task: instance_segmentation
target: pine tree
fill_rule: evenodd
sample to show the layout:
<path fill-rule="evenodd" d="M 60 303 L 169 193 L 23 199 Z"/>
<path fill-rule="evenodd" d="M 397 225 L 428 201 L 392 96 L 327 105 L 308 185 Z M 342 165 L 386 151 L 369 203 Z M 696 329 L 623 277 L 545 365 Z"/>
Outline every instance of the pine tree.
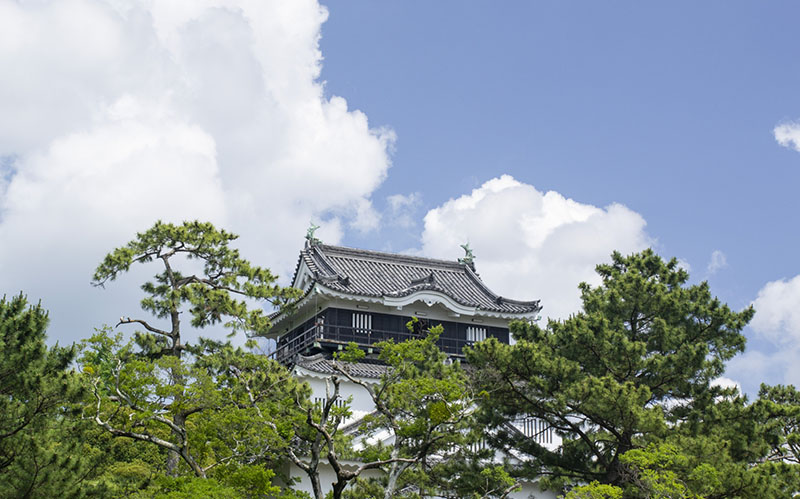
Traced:
<path fill-rule="evenodd" d="M 45 343 L 48 314 L 40 305 L 30 306 L 21 294 L 10 299 L 0 298 L 0 397 L 0 489 L 10 496 L 31 497 L 45 497 L 51 494 L 70 493 L 77 485 L 76 480 L 81 464 L 79 457 L 72 454 L 78 442 L 67 438 L 74 421 L 70 419 L 70 403 L 82 394 L 74 374 L 67 370 L 74 356 L 74 349 L 55 346 L 48 348 Z"/>
<path fill-rule="evenodd" d="M 517 322 L 510 326 L 517 343 L 509 346 L 490 339 L 467 352 L 467 359 L 477 370 L 475 379 L 488 394 L 480 410 L 484 422 L 494 430 L 494 444 L 524 458 L 524 465 L 516 470 L 531 476 L 550 477 L 551 484 L 590 483 L 625 485 L 631 467 L 621 458 L 628 452 L 664 438 L 683 420 L 706 411 L 725 391 L 709 383 L 723 373 L 725 362 L 744 349 L 745 339 L 740 332 L 753 315 L 752 307 L 736 313 L 711 295 L 707 282 L 688 286 L 688 274 L 675 259 L 666 262 L 650 250 L 626 257 L 614 252 L 611 263 L 596 266 L 602 281 L 599 287 L 580 284 L 583 311 L 563 321 L 551 321 L 543 328 L 533 324 Z M 563 437 L 562 449 L 550 450 L 530 439 L 521 439 L 501 429 L 502 422 L 526 416 L 539 417 Z"/>
<path fill-rule="evenodd" d="M 97 268 L 92 282 L 103 287 L 136 264 L 158 263 L 161 271 L 140 287 L 146 293 L 140 307 L 157 319 L 122 316 L 117 325 L 137 325 L 145 330 L 136 332 L 132 343 L 104 328 L 86 342 L 81 364 L 93 391 L 94 401 L 87 411 L 98 425 L 114 435 L 152 444 L 167 451 L 166 470 L 173 478 L 181 473 L 181 463 L 200 479 L 227 466 L 275 465 L 276 453 L 289 440 L 295 400 L 307 398 L 307 388 L 291 378 L 287 370 L 272 360 L 222 342 L 201 339 L 198 345 L 186 345 L 182 323 L 188 318 L 192 327 L 199 328 L 222 323 L 233 333 L 241 330 L 250 338 L 265 334 L 272 325 L 263 307 L 251 305 L 254 300 L 284 307 L 299 295 L 297 290 L 276 285 L 276 277 L 269 270 L 252 265 L 228 245 L 238 236 L 196 221 L 176 225 L 159 222 L 124 246 L 111 251 Z"/>

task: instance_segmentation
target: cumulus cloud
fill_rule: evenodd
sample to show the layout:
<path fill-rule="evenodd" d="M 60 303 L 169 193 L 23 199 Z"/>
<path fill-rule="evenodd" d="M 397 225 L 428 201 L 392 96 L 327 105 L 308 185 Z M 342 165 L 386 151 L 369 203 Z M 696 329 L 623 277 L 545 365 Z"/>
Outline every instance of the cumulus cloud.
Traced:
<path fill-rule="evenodd" d="M 23 291 L 52 310 L 51 336 L 70 341 L 87 335 L 91 328 L 137 309 L 136 300 L 110 300 L 107 295 L 124 296 L 119 283 L 101 297 L 87 285 L 94 267 L 108 250 L 125 242 L 158 219 L 178 222 L 184 219 L 207 219 L 241 235 L 239 242 L 245 257 L 289 274 L 309 220 L 324 222 L 319 234 L 329 242 L 339 242 L 347 227 L 366 232 L 375 228 L 381 219 L 371 204 L 371 194 L 386 177 L 395 136 L 391 129 L 371 127 L 365 114 L 349 108 L 343 97 L 326 97 L 319 77 L 322 57 L 318 42 L 327 11 L 314 0 L 280 1 L 199 0 L 168 2 L 119 2 L 112 0 L 64 0 L 26 4 L 0 0 L 0 67 L 7 68 L 0 82 L 0 283 L 3 292 Z"/>
<path fill-rule="evenodd" d="M 459 255 L 459 245 L 468 241 L 475 252 L 477 268 L 488 286 L 501 295 L 516 299 L 542 299 L 543 314 L 552 318 L 563 318 L 581 309 L 577 285 L 581 282 L 600 283 L 593 269 L 599 262 L 608 261 L 613 250 L 629 253 L 644 249 L 652 243 L 645 231 L 645 220 L 638 214 L 619 204 L 612 204 L 603 208 L 577 202 L 553 191 L 544 193 L 505 174 L 490 180 L 469 194 L 450 200 L 426 214 L 422 239 L 422 252 L 427 255 L 454 259 Z"/>
<path fill-rule="evenodd" d="M 776 126 L 773 130 L 773 134 L 776 140 L 780 145 L 800 151 L 800 123 L 788 122 Z"/>
<path fill-rule="evenodd" d="M 750 348 L 742 355 L 738 356 L 731 361 L 726 371 L 732 376 L 742 381 L 746 392 L 757 393 L 759 380 L 770 380 L 775 383 L 800 385 L 800 365 L 797 361 L 800 354 L 800 279 L 800 275 L 790 279 L 784 279 L 768 282 L 759 292 L 753 303 L 756 312 L 750 326 L 755 333 L 754 340 L 762 344 L 757 350 Z"/>
<path fill-rule="evenodd" d="M 776 344 L 785 344 L 790 343 L 800 345 L 800 294 L 800 274 L 789 280 L 778 280 L 767 283 L 759 292 L 756 299 L 753 303 L 756 313 L 750 325 L 758 334 Z"/>
<path fill-rule="evenodd" d="M 707 267 L 707 274 L 712 275 L 723 268 L 727 267 L 727 259 L 725 253 L 719 250 L 714 250 L 711 255 L 709 263 Z"/>
<path fill-rule="evenodd" d="M 732 378 L 741 381 L 743 392 L 753 396 L 757 395 L 761 383 L 765 382 L 769 384 L 780 384 L 800 386 L 800 364 L 796 361 L 800 353 L 800 348 L 796 345 L 785 345 L 775 349 L 770 349 L 760 345 L 758 350 L 750 347 L 742 354 L 735 357 L 729 361 L 726 367 L 726 374 Z"/>
<path fill-rule="evenodd" d="M 726 377 L 720 377 L 711 381 L 711 386 L 718 386 L 724 388 L 736 388 L 741 394 L 742 388 L 740 383 L 736 381 Z"/>
<path fill-rule="evenodd" d="M 410 228 L 416 226 L 416 219 L 415 215 L 417 210 L 421 204 L 421 193 L 415 192 L 407 195 L 399 194 L 392 195 L 387 197 L 388 213 L 388 223 L 403 228 Z"/>

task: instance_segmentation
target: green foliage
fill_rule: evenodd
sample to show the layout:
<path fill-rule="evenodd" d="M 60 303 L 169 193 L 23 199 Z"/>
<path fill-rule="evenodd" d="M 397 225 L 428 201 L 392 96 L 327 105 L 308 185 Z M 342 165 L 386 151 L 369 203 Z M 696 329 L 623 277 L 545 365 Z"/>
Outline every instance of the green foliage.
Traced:
<path fill-rule="evenodd" d="M 365 358 L 366 354 L 363 350 L 361 350 L 355 342 L 350 342 L 343 351 L 336 352 L 333 354 L 334 358 L 343 362 L 354 363 L 361 361 Z"/>
<path fill-rule="evenodd" d="M 235 488 L 224 484 L 212 478 L 204 479 L 190 476 L 178 477 L 158 476 L 150 487 L 131 496 L 132 498 L 179 499 L 193 499 L 199 497 L 214 499 L 238 499 L 243 497 Z"/>
<path fill-rule="evenodd" d="M 678 472 L 688 466 L 689 458 L 685 455 L 681 454 L 676 446 L 665 443 L 648 445 L 646 449 L 632 449 L 621 456 L 620 460 L 627 468 L 629 475 L 627 481 L 630 488 L 634 488 L 637 496 L 661 498 L 687 498 L 696 497 L 681 478 L 687 474 Z M 712 491 L 719 482 L 716 470 L 711 466 L 706 464 L 690 472 L 687 476 L 695 480 L 699 478 L 707 481 L 704 485 Z"/>
<path fill-rule="evenodd" d="M 488 466 L 481 470 L 478 476 L 479 481 L 471 487 L 469 495 L 463 495 L 463 497 L 470 497 L 474 499 L 505 498 L 512 492 L 520 489 L 516 480 L 505 470 L 503 466 L 495 465 L 497 466 Z"/>
<path fill-rule="evenodd" d="M 623 490 L 618 487 L 593 481 L 589 484 L 576 487 L 566 494 L 565 499 L 622 499 L 623 495 Z"/>
<path fill-rule="evenodd" d="M 291 438 L 296 420 L 302 416 L 294 401 L 308 398 L 308 388 L 292 377 L 286 369 L 270 359 L 224 343 L 201 339 L 199 346 L 191 348 L 192 358 L 180 360 L 172 355 L 152 359 L 131 355 L 132 343 L 122 343 L 119 335 L 111 339 L 107 331 L 101 331 L 85 342 L 80 364 L 96 395 L 95 402 L 85 409 L 95 420 L 113 434 L 156 444 L 168 450 L 177 450 L 193 474 L 203 475 L 219 463 L 225 463 L 228 471 L 232 466 L 258 463 L 268 467 L 278 465 Z"/>
<path fill-rule="evenodd" d="M 186 304 L 193 328 L 200 328 L 225 321 L 225 326 L 234 332 L 241 330 L 256 336 L 267 332 L 272 324 L 262 308 L 248 308 L 247 299 L 264 300 L 278 306 L 286 306 L 299 296 L 299 291 L 292 288 L 284 288 L 274 284 L 277 278 L 268 270 L 251 264 L 240 256 L 238 250 L 229 247 L 229 243 L 239 236 L 215 228 L 209 223 L 191 222 L 175 225 L 158 221 L 150 230 L 137 234 L 136 239 L 108 254 L 94 272 L 93 281 L 94 285 L 103 286 L 131 268 L 133 264 L 160 260 L 163 270 L 141 286 L 146 295 L 140 306 L 158 318 L 171 320 L 171 328 L 159 328 L 139 319 L 121 318 L 120 323 L 139 323 L 149 332 L 158 336 L 142 335 L 140 343 L 148 346 L 144 350 L 153 354 L 170 347 L 173 355 L 179 355 L 182 347 L 179 340 L 180 328 L 179 311 Z M 181 270 L 175 266 L 180 265 L 197 271 Z M 172 339 L 171 345 L 166 343 L 166 338 Z"/>
<path fill-rule="evenodd" d="M 149 487 L 129 496 L 134 499 L 154 498 L 159 499 L 192 499 L 196 498 L 227 499 L 254 499 L 258 498 L 295 499 L 307 498 L 307 495 L 272 485 L 274 473 L 259 466 L 243 466 L 230 469 L 221 470 L 212 477 L 204 479 L 192 476 L 177 477 L 159 476 L 154 479 Z"/>
<path fill-rule="evenodd" d="M 465 429 L 472 404 L 472 394 L 468 392 L 467 377 L 460 364 L 447 362 L 447 356 L 438 349 L 437 341 L 443 330 L 441 326 L 435 326 L 424 338 L 395 343 L 390 340 L 376 345 L 380 350 L 379 358 L 387 365 L 388 370 L 381 378 L 376 390 L 377 402 L 376 406 L 385 408 L 383 414 L 380 410 L 371 418 L 365 419 L 363 430 L 368 434 L 383 428 L 395 428 L 397 443 L 403 456 L 413 456 L 428 455 L 447 450 L 461 438 L 461 429 Z"/>
<path fill-rule="evenodd" d="M 44 497 L 76 492 L 78 485 L 78 479 L 83 467 L 81 456 L 73 454 L 78 442 L 69 438 L 72 428 L 70 403 L 82 395 L 80 387 L 68 367 L 74 356 L 74 349 L 55 346 L 48 349 L 45 344 L 45 331 L 48 321 L 47 314 L 40 305 L 30 306 L 21 294 L 9 300 L 0 298 L 0 411 L 0 489 L 12 495 L 32 497 Z"/>
<path fill-rule="evenodd" d="M 597 482 L 615 485 L 626 484 L 627 468 L 620 458 L 629 450 L 644 448 L 648 442 L 664 439 L 674 424 L 693 417 L 699 420 L 725 391 L 709 383 L 723 373 L 725 361 L 744 349 L 744 339 L 740 332 L 753 315 L 751 308 L 735 313 L 710 294 L 707 283 L 687 286 L 688 276 L 675 259 L 666 262 L 649 250 L 626 257 L 614 252 L 611 264 L 597 265 L 601 286 L 580 285 L 584 311 L 562 321 L 550 321 L 545 328 L 519 321 L 511 326 L 517 345 L 504 345 L 491 338 L 466 352 L 469 362 L 477 368 L 475 380 L 489 395 L 481 408 L 482 422 L 497 429 L 495 443 L 501 448 L 511 448 L 528 459 L 525 468 L 528 475 L 537 476 L 542 466 L 551 477 L 550 484 Z M 521 440 L 500 428 L 504 421 L 530 415 L 546 422 L 563 437 L 563 448 L 554 453 L 531 439 Z"/>
<path fill-rule="evenodd" d="M 440 471 L 455 460 L 462 460 L 464 446 L 470 442 L 469 428 L 474 408 L 474 398 L 466 374 L 458 362 L 451 363 L 437 345 L 437 341 L 443 330 L 440 325 L 426 332 L 422 337 L 398 343 L 391 341 L 381 342 L 375 345 L 379 352 L 378 358 L 388 367 L 376 386 L 361 384 L 372 398 L 377 410 L 361 420 L 358 437 L 360 442 L 377 442 L 365 445 L 354 455 L 362 463 L 381 463 L 378 467 L 386 473 L 385 478 L 360 480 L 352 493 L 356 497 L 381 488 L 388 497 L 418 497 L 424 485 L 436 490 L 446 478 Z M 364 354 L 351 345 L 338 360 L 354 362 L 362 359 Z M 394 441 L 388 445 L 381 443 L 379 436 L 388 430 Z M 348 364 L 339 364 L 340 371 L 348 378 Z M 410 330 L 416 328 L 413 319 L 408 325 Z M 403 494 L 397 495 L 399 490 L 404 490 Z"/>
<path fill-rule="evenodd" d="M 343 499 L 371 499 L 383 496 L 385 487 L 385 481 L 373 479 L 368 480 L 361 478 L 357 478 L 348 489 L 345 490 L 342 495 Z M 399 493 L 395 497 L 406 499 L 417 499 L 419 496 L 415 494 L 408 494 Z"/>
<path fill-rule="evenodd" d="M 286 370 L 271 360 L 225 343 L 201 339 L 198 345 L 186 345 L 182 340 L 182 317 L 189 316 L 193 327 L 199 328 L 223 322 L 234 333 L 241 330 L 254 337 L 266 333 L 271 324 L 263 308 L 247 306 L 254 300 L 284 307 L 298 296 L 298 290 L 276 286 L 276 277 L 267 270 L 250 264 L 228 245 L 238 236 L 196 221 L 176 225 L 159 222 L 127 244 L 110 252 L 96 270 L 92 282 L 101 287 L 138 263 L 158 262 L 163 270 L 141 286 L 146 295 L 140 306 L 158 319 L 168 319 L 168 326 L 157 326 L 144 319 L 121 317 L 118 324 L 134 324 L 144 327 L 130 342 L 103 329 L 85 342 L 80 366 L 95 398 L 84 409 L 95 423 L 117 437 L 125 437 L 153 445 L 166 453 L 166 473 L 174 478 L 189 472 L 201 478 L 222 465 L 234 477 L 237 466 L 261 466 L 264 472 L 281 463 L 287 443 L 293 436 L 294 419 L 299 416 L 295 401 L 307 398 L 308 389 L 291 378 Z M 186 480 L 187 487 L 206 487 Z M 172 485 L 184 487 L 179 480 Z"/>
<path fill-rule="evenodd" d="M 89 421 L 73 419 L 52 439 L 69 446 L 68 452 L 80 459 L 80 467 L 65 471 L 75 485 L 70 489 L 56 483 L 49 489 L 53 492 L 43 495 L 47 497 L 69 496 L 80 497 L 126 497 L 135 492 L 147 487 L 157 473 L 163 473 L 163 453 L 158 452 L 158 448 L 140 442 L 116 439 Z"/>
<path fill-rule="evenodd" d="M 771 449 L 770 460 L 775 461 L 779 460 L 796 464 L 800 464 L 800 394 L 793 385 L 785 386 L 780 385 L 772 386 L 762 385 L 759 392 L 759 398 L 754 407 L 763 420 Z"/>

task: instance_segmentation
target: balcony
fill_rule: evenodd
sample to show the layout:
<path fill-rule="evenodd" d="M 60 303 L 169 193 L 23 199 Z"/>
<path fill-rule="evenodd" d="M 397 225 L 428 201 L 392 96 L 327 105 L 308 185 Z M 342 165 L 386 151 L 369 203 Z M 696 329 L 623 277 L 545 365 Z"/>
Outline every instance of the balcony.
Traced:
<path fill-rule="evenodd" d="M 303 331 L 290 333 L 281 338 L 278 342 L 275 350 L 269 354 L 271 358 L 285 365 L 291 364 L 297 354 L 307 354 L 323 350 L 333 351 L 342 349 L 352 341 L 363 348 L 368 348 L 380 342 L 392 339 L 396 342 L 400 342 L 412 339 L 420 339 L 423 335 L 406 331 L 389 331 L 359 327 L 339 326 L 324 324 L 317 324 Z M 463 348 L 474 343 L 465 339 L 446 337 L 442 334 L 437 343 L 440 349 L 449 356 L 463 357 Z"/>

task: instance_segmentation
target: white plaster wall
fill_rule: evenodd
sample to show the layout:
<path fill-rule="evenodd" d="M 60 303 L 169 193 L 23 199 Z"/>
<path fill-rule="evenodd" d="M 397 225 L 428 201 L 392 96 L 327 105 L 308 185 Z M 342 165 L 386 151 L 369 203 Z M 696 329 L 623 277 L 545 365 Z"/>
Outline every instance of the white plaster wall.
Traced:
<path fill-rule="evenodd" d="M 289 470 L 289 477 L 300 479 L 293 487 L 296 490 L 307 492 L 313 499 L 313 490 L 310 479 L 306 473 L 295 465 L 291 464 Z M 329 492 L 332 488 L 333 483 L 336 481 L 336 475 L 331 466 L 327 463 L 320 463 L 319 470 L 321 487 L 325 493 Z M 378 470 L 368 470 L 359 475 L 363 478 L 378 478 L 382 472 Z"/>
<path fill-rule="evenodd" d="M 544 491 L 540 489 L 537 483 L 526 482 L 522 484 L 522 489 L 509 495 L 509 499 L 557 499 L 556 493 L 552 491 Z M 300 479 L 293 487 L 294 489 L 306 492 L 313 497 L 313 491 L 309 477 L 303 470 L 292 464 L 289 469 L 289 477 Z M 319 469 L 320 477 L 320 483 L 325 493 L 332 489 L 332 485 L 336 480 L 336 475 L 328 463 L 320 463 Z M 369 470 L 362 473 L 361 478 L 378 478 L 382 472 L 378 470 Z"/>
<path fill-rule="evenodd" d="M 558 495 L 553 491 L 544 491 L 539 488 L 538 483 L 534 482 L 534 483 L 527 482 L 522 485 L 522 490 L 509 494 L 509 498 L 514 499 L 527 499 L 531 498 L 536 499 L 556 499 Z"/>
<path fill-rule="evenodd" d="M 350 405 L 351 410 L 355 413 L 360 413 L 365 414 L 374 411 L 374 405 L 372 399 L 364 388 L 347 380 L 340 377 L 342 380 L 340 384 L 340 394 L 343 399 L 352 398 Z M 317 397 L 326 398 L 326 378 L 309 375 L 299 375 L 299 379 L 308 383 L 312 391 L 312 400 Z M 332 392 L 334 388 L 333 383 L 329 383 L 329 388 Z M 370 382 L 375 382 L 375 380 L 364 380 Z M 318 376 L 325 376 L 321 374 Z"/>
<path fill-rule="evenodd" d="M 351 409 L 355 420 L 373 411 L 374 405 L 370 397 L 364 388 L 360 386 L 343 379 L 340 385 L 340 395 L 345 398 L 352 396 Z M 527 482 L 522 485 L 522 491 L 512 493 L 509 497 L 513 499 L 556 499 L 556 493 L 551 491 L 542 491 L 536 483 Z M 312 397 L 326 397 L 326 377 L 322 374 L 303 372 L 298 372 L 298 377 L 309 384 L 312 391 Z M 300 469 L 291 464 L 290 470 L 291 476 L 301 478 L 300 483 L 294 487 L 312 494 L 311 485 L 307 475 Z M 330 490 L 330 484 L 335 481 L 335 474 L 328 464 L 320 464 L 321 482 L 325 491 Z M 371 470 L 363 477 L 378 477 L 381 472 L 377 470 Z M 495 461 L 502 462 L 504 457 L 498 454 Z M 391 444 L 392 438 L 388 438 L 384 443 Z M 373 383 L 377 381 L 365 379 L 365 381 Z M 352 420 L 343 423 L 349 424 Z M 332 383 L 329 389 L 333 389 Z"/>

